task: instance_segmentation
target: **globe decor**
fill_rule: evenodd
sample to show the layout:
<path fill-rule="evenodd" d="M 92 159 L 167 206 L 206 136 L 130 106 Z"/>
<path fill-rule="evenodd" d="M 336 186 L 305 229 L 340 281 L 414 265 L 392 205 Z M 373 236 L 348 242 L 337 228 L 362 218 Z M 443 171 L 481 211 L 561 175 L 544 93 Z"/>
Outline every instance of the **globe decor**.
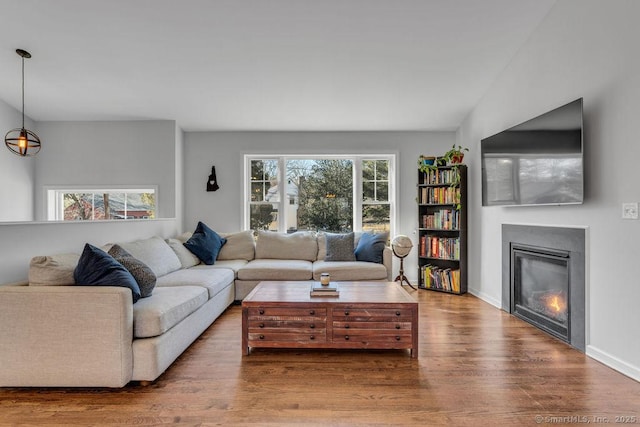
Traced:
<path fill-rule="evenodd" d="M 413 246 L 411 239 L 405 235 L 398 235 L 391 241 L 391 247 L 394 255 L 400 259 L 400 266 L 399 275 L 394 279 L 402 285 L 403 282 L 410 286 L 411 288 L 416 289 L 409 281 L 404 274 L 403 261 L 405 257 L 409 255 Z"/>

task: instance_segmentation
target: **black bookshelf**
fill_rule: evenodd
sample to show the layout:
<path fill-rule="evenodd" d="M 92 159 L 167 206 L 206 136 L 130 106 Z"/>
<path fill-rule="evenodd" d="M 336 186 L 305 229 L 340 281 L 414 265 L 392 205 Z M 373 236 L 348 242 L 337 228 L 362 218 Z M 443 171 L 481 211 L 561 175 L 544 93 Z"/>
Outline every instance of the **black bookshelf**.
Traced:
<path fill-rule="evenodd" d="M 467 293 L 467 165 L 460 164 L 452 166 L 441 166 L 427 172 L 418 171 L 418 286 L 422 289 L 458 294 Z"/>

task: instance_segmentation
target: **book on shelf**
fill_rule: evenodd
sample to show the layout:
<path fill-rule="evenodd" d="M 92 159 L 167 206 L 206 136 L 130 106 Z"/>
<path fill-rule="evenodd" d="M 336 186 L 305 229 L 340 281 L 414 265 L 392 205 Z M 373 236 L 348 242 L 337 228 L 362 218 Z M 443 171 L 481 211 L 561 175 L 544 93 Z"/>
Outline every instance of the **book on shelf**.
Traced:
<path fill-rule="evenodd" d="M 439 210 L 422 216 L 421 220 L 423 228 L 438 230 L 459 230 L 460 212 L 459 210 L 451 209 L 441 209 Z"/>
<path fill-rule="evenodd" d="M 453 238 L 445 237 L 424 235 L 420 237 L 419 248 L 419 256 L 422 257 L 434 258 L 450 260 L 460 260 L 460 240 L 457 236 Z"/>
<path fill-rule="evenodd" d="M 460 187 L 422 187 L 420 190 L 419 204 L 454 204 L 459 202 L 460 198 Z"/>
<path fill-rule="evenodd" d="M 460 179 L 459 176 L 459 172 L 455 169 L 436 169 L 438 170 L 433 170 L 423 173 L 422 179 L 422 183 L 425 184 L 437 185 L 440 184 L 449 184 L 449 185 L 458 183 Z"/>
<path fill-rule="evenodd" d="M 420 271 L 421 281 L 426 289 L 435 289 L 458 293 L 460 292 L 460 269 L 443 268 L 432 265 L 426 265 L 421 267 Z"/>

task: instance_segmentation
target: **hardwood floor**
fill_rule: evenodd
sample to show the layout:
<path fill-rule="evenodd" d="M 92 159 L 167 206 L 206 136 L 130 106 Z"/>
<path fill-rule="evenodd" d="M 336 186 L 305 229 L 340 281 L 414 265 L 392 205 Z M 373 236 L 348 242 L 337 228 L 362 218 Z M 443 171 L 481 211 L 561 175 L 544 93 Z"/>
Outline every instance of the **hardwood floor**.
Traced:
<path fill-rule="evenodd" d="M 420 303 L 420 358 L 412 360 L 407 351 L 349 351 L 256 349 L 248 356 L 243 356 L 241 348 L 241 308 L 233 305 L 152 385 L 131 384 L 121 389 L 0 389 L 0 425 L 153 425 L 170 424 L 193 425 L 252 425 L 269 426 L 298 425 L 370 426 L 375 425 L 454 425 L 458 426 L 563 424 L 588 420 L 593 424 L 607 420 L 609 424 L 640 423 L 640 383 L 622 375 L 521 321 L 470 295 L 456 296 L 424 291 L 412 291 Z"/>

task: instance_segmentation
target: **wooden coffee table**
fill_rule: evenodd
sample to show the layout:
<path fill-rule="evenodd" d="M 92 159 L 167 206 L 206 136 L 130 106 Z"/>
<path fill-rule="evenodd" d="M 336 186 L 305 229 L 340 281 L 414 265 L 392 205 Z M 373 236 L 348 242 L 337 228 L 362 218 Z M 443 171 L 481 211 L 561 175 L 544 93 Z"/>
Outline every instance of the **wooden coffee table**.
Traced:
<path fill-rule="evenodd" d="M 418 358 L 418 303 L 397 282 L 339 282 L 340 297 L 310 297 L 310 288 L 313 282 L 275 282 L 263 281 L 242 301 L 242 352 L 250 353 L 251 348 L 378 349 L 410 349 L 412 358 Z"/>

